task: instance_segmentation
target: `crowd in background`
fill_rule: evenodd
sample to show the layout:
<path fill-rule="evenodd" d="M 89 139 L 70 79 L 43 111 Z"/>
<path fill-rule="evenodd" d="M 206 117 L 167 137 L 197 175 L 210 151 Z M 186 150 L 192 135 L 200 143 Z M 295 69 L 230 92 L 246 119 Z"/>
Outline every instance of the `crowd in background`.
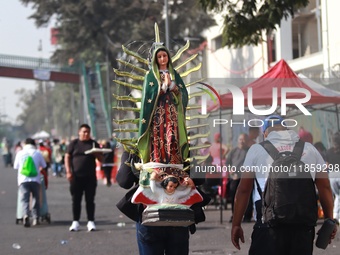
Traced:
<path fill-rule="evenodd" d="M 211 154 L 205 164 L 232 166 L 239 168 L 243 163 L 246 154 L 250 146 L 261 141 L 260 131 L 259 128 L 250 128 L 248 132 L 239 134 L 238 144 L 234 147 L 223 144 L 223 136 L 219 133 L 214 135 L 212 144 L 208 139 L 204 139 L 203 144 L 211 146 L 200 150 L 201 155 Z M 60 139 L 56 138 L 48 139 L 35 139 L 36 146 L 43 156 L 46 163 L 46 173 L 51 176 L 56 177 L 65 177 L 65 170 L 64 163 L 67 147 L 73 138 L 69 139 L 65 138 Z M 227 173 L 223 175 L 215 175 L 213 180 L 207 177 L 203 190 L 214 198 L 213 203 L 226 207 L 230 202 L 233 210 L 233 202 L 235 194 L 240 178 L 239 174 L 235 173 Z M 117 142 L 114 138 L 97 141 L 101 148 L 111 148 L 113 152 L 104 154 L 104 158 L 102 162 L 97 162 L 96 168 L 97 178 L 103 181 L 103 184 L 109 187 L 115 182 L 115 177 L 117 173 L 117 165 L 120 165 L 117 161 Z M 313 135 L 301 126 L 298 133 L 301 139 L 314 145 L 318 150 L 326 162 L 333 168 L 340 166 L 340 132 L 333 133 L 332 142 L 332 146 L 327 149 L 321 141 L 313 143 Z M 12 167 L 15 156 L 22 149 L 23 145 L 21 141 L 17 141 L 16 143 L 12 143 L 4 137 L 1 143 L 1 150 L 4 167 Z M 340 178 L 334 176 L 330 178 L 334 199 L 334 218 L 340 220 Z M 252 202 L 250 199 L 248 210 L 244 217 L 244 221 L 253 221 Z M 219 202 L 218 197 L 222 197 L 224 205 Z M 319 216 L 322 217 L 322 211 Z"/>
<path fill-rule="evenodd" d="M 211 154 L 206 164 L 216 165 L 220 164 L 239 167 L 243 162 L 245 154 L 239 152 L 246 152 L 252 144 L 260 142 L 261 138 L 259 128 L 250 128 L 248 132 L 239 134 L 239 144 L 234 147 L 227 145 L 222 142 L 222 134 L 216 133 L 212 142 L 205 138 L 202 143 L 211 146 L 200 150 L 201 155 Z M 73 138 L 54 138 L 36 139 L 35 141 L 45 160 L 47 165 L 47 173 L 55 177 L 61 177 L 65 176 L 64 158 L 68 144 Z M 208 176 L 204 190 L 214 198 L 212 201 L 216 204 L 218 200 L 216 197 L 222 196 L 225 209 L 228 203 L 232 203 L 236 191 L 240 176 L 234 173 L 233 174 L 215 175 L 212 181 Z M 114 162 L 118 155 L 114 155 L 117 142 L 114 138 L 97 140 L 102 148 L 111 148 L 113 151 L 104 155 L 103 162 L 97 162 L 96 171 L 97 169 L 97 178 L 103 180 L 104 184 L 110 187 L 115 180 L 118 162 Z M 327 149 L 321 141 L 313 143 L 313 135 L 301 126 L 298 133 L 301 139 L 314 145 L 323 157 L 325 161 L 333 166 L 340 165 L 340 133 L 336 132 L 332 137 L 333 145 Z M 23 146 L 22 141 L 12 142 L 3 137 L 1 144 L 1 151 L 4 167 L 11 167 L 16 154 Z M 335 217 L 340 219 L 340 178 L 331 178 L 332 187 L 335 198 Z M 245 220 L 249 222 L 251 213 L 249 211 Z M 222 147 L 222 155 L 220 151 Z M 235 150 L 237 155 L 234 155 Z"/>
<path fill-rule="evenodd" d="M 204 144 L 212 145 L 208 148 L 201 149 L 200 154 L 205 155 L 209 154 L 210 156 L 205 163 L 208 165 L 219 165 L 239 168 L 243 163 L 246 153 L 252 144 L 261 142 L 263 139 L 259 128 L 255 127 L 250 127 L 247 133 L 239 134 L 238 144 L 234 147 L 223 143 L 223 136 L 219 133 L 215 134 L 212 142 L 205 138 L 201 141 Z M 330 176 L 330 180 L 334 197 L 334 218 L 340 220 L 340 179 L 337 173 L 332 173 L 340 167 L 340 132 L 335 132 L 332 137 L 332 145 L 328 148 L 320 141 L 315 142 L 312 134 L 308 130 L 301 126 L 298 131 L 298 134 L 301 140 L 311 143 L 320 153 L 325 161 L 325 163 L 329 165 Z M 232 208 L 235 195 L 240 179 L 240 173 L 236 173 L 231 173 L 213 174 L 208 174 L 203 188 L 205 192 L 212 196 L 212 200 L 211 203 L 227 208 L 227 204 L 230 203 Z M 246 213 L 244 216 L 244 221 L 248 222 L 252 220 L 252 210 L 253 206 L 251 198 Z M 318 216 L 321 218 L 324 216 L 321 209 Z M 221 196 L 223 201 L 221 205 L 220 201 Z M 231 217 L 230 222 L 233 221 Z"/>
<path fill-rule="evenodd" d="M 76 137 L 72 137 L 70 138 L 43 138 L 35 139 L 36 147 L 42 154 L 47 165 L 46 169 L 48 174 L 50 174 L 55 177 L 64 177 L 65 173 L 64 160 L 67 147 L 71 140 L 72 140 Z M 111 186 L 113 180 L 115 183 L 115 178 L 117 167 L 114 168 L 115 164 L 115 158 L 114 153 L 117 145 L 117 141 L 113 138 L 108 139 L 102 139 L 98 140 L 98 142 L 102 148 L 111 148 L 113 151 L 104 155 L 104 159 L 103 162 L 97 162 L 97 169 L 98 173 L 97 177 L 104 180 L 102 182 L 108 186 Z M 22 150 L 24 140 L 19 140 L 14 143 L 3 136 L 0 147 L 2 156 L 3 164 L 5 168 L 13 166 L 13 162 L 18 151 Z"/>

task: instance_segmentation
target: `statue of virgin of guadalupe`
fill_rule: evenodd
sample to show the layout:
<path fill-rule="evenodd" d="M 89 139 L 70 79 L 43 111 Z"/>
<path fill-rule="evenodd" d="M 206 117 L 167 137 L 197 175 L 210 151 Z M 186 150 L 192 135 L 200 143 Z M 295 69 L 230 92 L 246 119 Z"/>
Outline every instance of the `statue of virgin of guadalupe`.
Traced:
<path fill-rule="evenodd" d="M 141 162 L 136 164 L 132 161 L 127 163 L 139 173 L 139 186 L 130 201 L 136 204 L 143 204 L 147 207 L 143 212 L 143 224 L 162 226 L 167 225 L 176 226 L 183 226 L 193 224 L 195 215 L 190 206 L 203 201 L 203 197 L 197 190 L 187 170 L 190 163 L 189 152 L 188 131 L 186 125 L 186 111 L 189 99 L 187 88 L 180 75 L 173 66 L 172 60 L 176 61 L 189 46 L 189 42 L 171 59 L 169 51 L 159 39 L 158 28 L 155 23 L 155 41 L 149 51 L 149 60 L 144 59 L 136 53 L 129 51 L 123 46 L 123 50 L 129 55 L 132 56 L 142 63 L 148 65 L 148 70 L 134 68 L 138 71 L 144 72 L 144 77 L 115 70 L 116 74 L 138 80 L 143 80 L 142 91 L 139 120 L 118 120 L 117 123 L 131 122 L 138 123 L 138 140 L 130 139 L 129 141 L 122 139 L 121 142 L 125 142 L 126 146 L 133 147 L 132 153 L 138 156 Z M 139 90 L 138 86 L 124 82 L 116 81 L 116 83 Z M 119 100 L 134 100 L 130 97 L 115 96 Z M 185 75 L 200 68 L 200 66 L 186 71 Z M 129 62 L 120 61 L 127 66 L 131 66 Z M 185 64 L 192 60 L 196 56 L 192 56 Z M 120 110 L 127 109 L 123 107 L 116 107 Z"/>
<path fill-rule="evenodd" d="M 176 201 L 176 203 L 186 205 L 202 201 L 202 197 L 193 186 L 185 185 L 185 180 L 190 179 L 187 173 L 183 171 L 183 165 L 188 157 L 189 149 L 185 121 L 185 112 L 188 102 L 188 93 L 185 85 L 179 74 L 174 70 L 168 49 L 160 43 L 155 43 L 150 51 L 151 53 L 150 69 L 145 76 L 144 80 L 141 104 L 139 131 L 139 138 L 137 144 L 140 157 L 142 159 L 143 169 L 140 180 L 141 187 L 135 194 L 132 200 L 134 203 L 155 204 L 165 202 L 159 198 L 166 194 L 166 190 L 156 189 L 145 187 L 153 184 L 153 178 L 150 176 L 162 176 L 165 182 L 168 178 L 174 180 L 179 184 L 167 200 L 168 201 Z"/>
<path fill-rule="evenodd" d="M 188 102 L 188 93 L 185 85 L 179 74 L 174 70 L 168 50 L 160 43 L 155 43 L 152 48 L 152 56 L 150 64 L 150 69 L 145 76 L 143 87 L 140 116 L 139 132 L 139 136 L 137 144 L 138 151 L 143 163 L 153 162 L 167 164 L 183 164 L 188 157 L 189 149 L 185 120 L 185 113 Z"/>

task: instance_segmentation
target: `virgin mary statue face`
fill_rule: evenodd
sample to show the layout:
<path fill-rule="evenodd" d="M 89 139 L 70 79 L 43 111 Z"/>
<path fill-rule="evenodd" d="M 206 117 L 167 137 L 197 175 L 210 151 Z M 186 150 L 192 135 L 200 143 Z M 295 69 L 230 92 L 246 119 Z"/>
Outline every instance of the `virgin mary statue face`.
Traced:
<path fill-rule="evenodd" d="M 168 65 L 169 59 L 168 55 L 166 51 L 160 50 L 161 51 L 157 52 L 156 57 L 157 62 L 160 70 L 163 70 L 168 68 Z"/>

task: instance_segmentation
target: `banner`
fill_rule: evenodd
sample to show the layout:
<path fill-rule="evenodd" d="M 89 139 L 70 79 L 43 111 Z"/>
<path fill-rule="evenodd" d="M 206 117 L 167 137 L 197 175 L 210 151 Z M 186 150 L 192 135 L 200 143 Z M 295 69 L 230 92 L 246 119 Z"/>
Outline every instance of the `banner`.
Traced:
<path fill-rule="evenodd" d="M 49 70 L 35 69 L 34 71 L 33 69 L 33 73 L 34 79 L 41 80 L 50 80 L 50 78 L 51 72 Z"/>

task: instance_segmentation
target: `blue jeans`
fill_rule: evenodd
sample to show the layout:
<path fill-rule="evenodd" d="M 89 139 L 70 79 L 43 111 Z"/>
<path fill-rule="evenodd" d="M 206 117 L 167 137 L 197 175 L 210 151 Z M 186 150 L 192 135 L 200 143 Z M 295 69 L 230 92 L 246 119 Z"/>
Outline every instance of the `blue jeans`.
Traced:
<path fill-rule="evenodd" d="M 189 255 L 189 227 L 162 227 L 146 226 L 136 222 L 137 238 L 138 246 L 140 255 Z"/>
<path fill-rule="evenodd" d="M 56 175 L 60 175 L 62 171 L 62 164 L 60 163 L 55 163 L 57 162 L 53 163 L 52 168 L 53 166 L 53 173 Z"/>
<path fill-rule="evenodd" d="M 40 184 L 36 182 L 23 182 L 19 187 L 20 196 L 21 200 L 21 203 L 23 207 L 23 213 L 24 217 L 26 215 L 30 216 L 30 195 L 31 193 L 33 198 L 32 203 L 32 215 L 31 215 L 34 219 L 38 219 L 40 215 L 39 216 L 40 204 Z"/>

